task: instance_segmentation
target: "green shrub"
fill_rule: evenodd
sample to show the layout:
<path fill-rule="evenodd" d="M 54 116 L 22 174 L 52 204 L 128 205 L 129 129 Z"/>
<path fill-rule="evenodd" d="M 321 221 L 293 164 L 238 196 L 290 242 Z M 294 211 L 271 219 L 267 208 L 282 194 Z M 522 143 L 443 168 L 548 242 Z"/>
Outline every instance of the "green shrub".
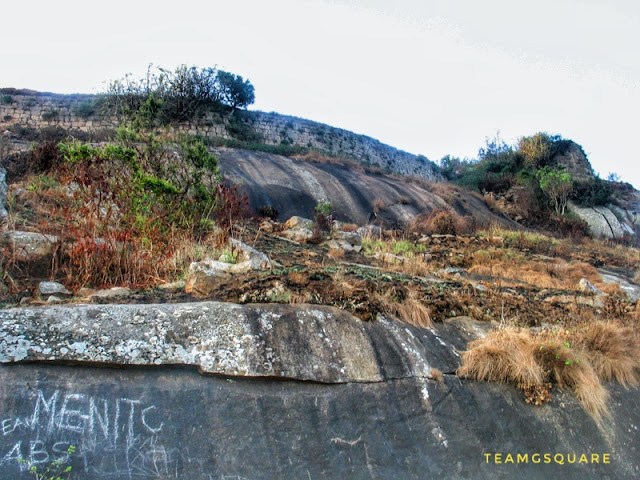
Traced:
<path fill-rule="evenodd" d="M 329 202 L 323 202 L 316 205 L 315 210 L 316 213 L 320 213 L 326 216 L 330 216 L 332 212 L 333 207 L 331 203 Z"/>
<path fill-rule="evenodd" d="M 92 99 L 87 99 L 75 105 L 73 109 L 76 115 L 80 117 L 85 118 L 89 117 L 96 112 L 96 102 Z"/>
<path fill-rule="evenodd" d="M 42 113 L 41 116 L 42 120 L 47 121 L 51 121 L 57 119 L 59 112 L 54 109 L 50 109 L 52 110 L 47 110 Z"/>
<path fill-rule="evenodd" d="M 574 184 L 573 191 L 571 198 L 576 201 L 579 205 L 586 207 L 602 206 L 610 203 L 613 191 L 610 185 L 606 182 L 597 177 L 592 180 L 587 182 L 577 182 Z"/>
<path fill-rule="evenodd" d="M 13 103 L 13 97 L 10 95 L 2 95 L 0 98 L 0 103 L 5 105 Z"/>

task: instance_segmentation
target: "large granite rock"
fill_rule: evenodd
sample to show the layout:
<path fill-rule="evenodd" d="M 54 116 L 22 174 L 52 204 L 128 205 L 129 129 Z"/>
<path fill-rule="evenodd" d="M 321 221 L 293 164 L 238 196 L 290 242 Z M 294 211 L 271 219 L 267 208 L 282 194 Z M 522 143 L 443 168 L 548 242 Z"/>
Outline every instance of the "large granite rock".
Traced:
<path fill-rule="evenodd" d="M 211 302 L 190 304 L 82 306 L 0 310 L 0 362 L 13 362 L 27 360 L 52 361 L 78 361 L 119 365 L 195 365 L 201 372 L 256 377 L 276 377 L 332 383 L 349 382 L 368 382 L 417 376 L 430 376 L 430 365 L 426 360 L 427 350 L 408 330 L 397 323 L 383 318 L 374 323 L 364 323 L 347 313 L 331 307 L 309 306 L 296 308 L 277 304 L 256 306 Z M 453 348 L 439 345 L 434 336 L 427 345 L 442 357 L 449 359 L 447 370 L 455 368 Z"/>
<path fill-rule="evenodd" d="M 44 235 L 39 233 L 9 230 L 3 234 L 1 243 L 9 248 L 11 253 L 17 261 L 26 262 L 37 262 L 46 259 L 52 255 L 54 246 L 57 241 L 57 237 L 50 235 Z"/>
<path fill-rule="evenodd" d="M 612 385 L 612 418 L 600 424 L 584 412 L 570 393 L 555 392 L 553 403 L 534 409 L 513 386 L 471 382 L 452 375 L 459 361 L 456 351 L 486 331 L 486 326 L 465 317 L 423 330 L 382 318 L 367 324 L 333 308 L 313 306 L 233 305 L 210 302 L 184 305 L 88 306 L 13 309 L 0 312 L 0 471 L 4 480 L 29 477 L 17 459 L 22 456 L 41 467 L 58 458 L 73 467 L 73 477 L 89 480 L 116 479 L 343 478 L 492 478 L 634 479 L 640 476 L 638 430 L 640 413 L 636 407 L 637 389 L 627 391 Z M 192 369 L 177 369 L 178 365 L 196 365 L 211 375 L 200 375 Z M 442 384 L 431 379 L 434 367 L 444 372 Z M 536 462 L 537 455 L 551 454 L 550 463 Z M 521 455 L 520 463 L 509 463 L 507 454 Z M 71 457 L 63 455 L 70 444 L 77 448 Z M 589 463 L 576 461 L 584 453 Z"/>
<path fill-rule="evenodd" d="M 610 208 L 604 206 L 592 207 L 581 207 L 570 201 L 569 209 L 581 219 L 587 223 L 592 235 L 599 238 L 609 238 L 620 239 L 628 235 L 635 235 L 633 228 L 625 223 L 620 221 Z"/>

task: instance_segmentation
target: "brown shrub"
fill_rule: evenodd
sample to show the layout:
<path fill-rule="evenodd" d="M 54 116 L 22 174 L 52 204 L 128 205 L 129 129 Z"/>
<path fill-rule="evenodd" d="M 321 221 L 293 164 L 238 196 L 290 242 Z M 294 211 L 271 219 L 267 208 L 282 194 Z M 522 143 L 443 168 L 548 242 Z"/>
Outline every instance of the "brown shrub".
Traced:
<path fill-rule="evenodd" d="M 357 224 L 345 223 L 346 224 L 342 224 L 341 229 L 342 231 L 347 232 L 354 232 L 359 228 Z"/>
<path fill-rule="evenodd" d="M 386 205 L 383 199 L 379 198 L 376 198 L 373 203 L 373 208 L 374 212 L 378 213 L 386 208 Z"/>
<path fill-rule="evenodd" d="M 440 370 L 435 368 L 431 368 L 430 373 L 430 378 L 440 384 L 444 383 L 444 379 L 443 374 Z"/>
<path fill-rule="evenodd" d="M 421 291 L 411 290 L 404 295 L 404 299 L 397 299 L 403 293 L 387 291 L 384 295 L 374 295 L 374 300 L 378 302 L 382 307 L 385 313 L 395 316 L 405 323 L 422 328 L 427 328 L 433 325 L 430 309 L 423 303 Z"/>
<path fill-rule="evenodd" d="M 606 381 L 615 380 L 625 386 L 629 385 L 638 386 L 640 379 L 640 340 L 636 331 L 629 327 L 625 327 L 612 323 L 598 323 L 589 324 L 578 330 L 576 334 L 575 347 L 581 348 L 586 351 L 593 367 L 600 378 Z"/>
<path fill-rule="evenodd" d="M 422 234 L 456 234 L 454 219 L 454 216 L 449 212 L 445 210 L 435 210 L 431 212 L 420 214 L 414 218 L 410 227 L 411 230 Z"/>
<path fill-rule="evenodd" d="M 584 408 L 597 418 L 608 413 L 607 404 L 609 394 L 600 381 L 597 371 L 591 364 L 589 350 L 578 348 L 574 350 L 569 342 L 564 342 L 561 338 L 549 334 L 534 336 L 529 332 L 514 329 L 492 330 L 485 338 L 471 342 L 468 349 L 463 355 L 463 364 L 458 370 L 458 375 L 484 381 L 510 382 L 520 386 L 528 386 L 523 390 L 535 391 L 536 387 L 550 381 L 556 382 L 559 386 L 571 388 Z M 631 377 L 624 375 L 623 378 L 628 382 Z"/>

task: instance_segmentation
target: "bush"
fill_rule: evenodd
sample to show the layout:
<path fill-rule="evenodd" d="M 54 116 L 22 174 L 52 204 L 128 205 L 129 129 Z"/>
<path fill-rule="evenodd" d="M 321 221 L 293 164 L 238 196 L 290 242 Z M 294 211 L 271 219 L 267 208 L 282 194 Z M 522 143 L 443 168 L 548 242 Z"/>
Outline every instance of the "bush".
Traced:
<path fill-rule="evenodd" d="M 193 121 L 200 119 L 208 112 L 215 111 L 233 113 L 236 109 L 248 106 L 255 101 L 254 89 L 249 80 L 245 80 L 240 76 L 213 68 L 198 68 L 181 65 L 172 72 L 161 68 L 154 69 L 150 66 L 145 77 L 136 81 L 128 75 L 111 83 L 102 101 L 105 109 L 124 117 L 134 126 L 144 128 L 172 122 Z"/>
<path fill-rule="evenodd" d="M 47 121 L 51 121 L 57 119 L 59 113 L 57 110 L 53 109 L 52 110 L 48 110 L 44 111 L 41 115 L 42 120 Z"/>
<path fill-rule="evenodd" d="M 87 99 L 75 105 L 73 109 L 76 115 L 80 117 L 85 118 L 89 117 L 96 112 L 96 102 L 92 99 Z"/>
<path fill-rule="evenodd" d="M 610 203 L 613 190 L 608 183 L 598 178 L 594 178 L 592 181 L 586 182 L 576 182 L 574 185 L 573 192 L 571 198 L 580 205 L 586 207 L 603 206 Z"/>
<path fill-rule="evenodd" d="M 333 227 L 332 204 L 329 202 L 322 202 L 315 206 L 315 212 L 313 234 L 311 241 L 311 243 L 319 243 L 325 234 L 330 233 Z"/>
<path fill-rule="evenodd" d="M 259 215 L 265 218 L 268 218 L 272 220 L 276 220 L 279 215 L 279 211 L 274 207 L 270 205 L 265 205 L 261 207 L 260 206 L 259 212 L 258 210 Z"/>
<path fill-rule="evenodd" d="M 13 99 L 11 95 L 2 95 L 0 98 L 0 103 L 3 104 L 7 105 L 13 103 Z"/>

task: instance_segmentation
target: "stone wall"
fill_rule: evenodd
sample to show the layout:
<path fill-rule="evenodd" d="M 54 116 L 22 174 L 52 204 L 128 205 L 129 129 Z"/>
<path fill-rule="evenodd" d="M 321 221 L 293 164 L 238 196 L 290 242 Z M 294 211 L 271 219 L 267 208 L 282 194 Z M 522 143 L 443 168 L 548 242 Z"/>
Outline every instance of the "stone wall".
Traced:
<path fill-rule="evenodd" d="M 293 145 L 314 148 L 333 154 L 345 156 L 401 174 L 419 176 L 431 179 L 440 179 L 437 166 L 424 157 L 411 154 L 384 144 L 372 138 L 297 117 L 256 111 L 244 116 L 244 126 L 254 131 L 260 142 L 270 145 Z M 119 124 L 117 117 L 90 110 L 95 97 L 91 95 L 64 95 L 21 91 L 13 94 L 0 93 L 0 129 L 4 130 L 15 125 L 38 128 L 59 126 L 66 129 L 76 129 L 85 131 L 114 128 Z M 195 123 L 183 123 L 172 125 L 171 129 L 177 132 L 229 139 L 233 138 L 228 119 L 213 113 Z"/>

